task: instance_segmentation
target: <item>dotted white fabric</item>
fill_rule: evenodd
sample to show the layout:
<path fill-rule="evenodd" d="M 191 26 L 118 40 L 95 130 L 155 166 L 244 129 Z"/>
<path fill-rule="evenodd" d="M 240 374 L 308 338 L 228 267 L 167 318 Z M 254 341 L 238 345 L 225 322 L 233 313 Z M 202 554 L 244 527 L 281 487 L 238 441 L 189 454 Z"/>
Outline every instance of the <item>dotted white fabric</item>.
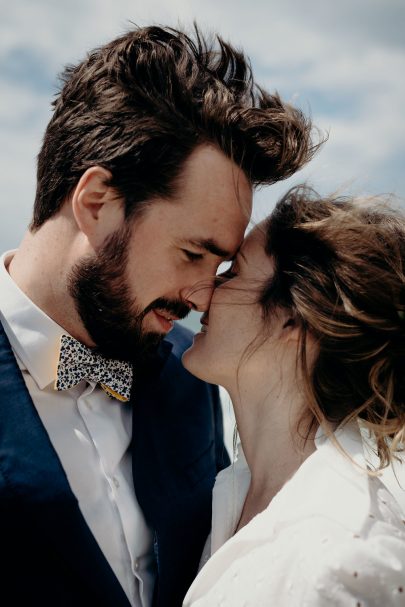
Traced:
<path fill-rule="evenodd" d="M 330 440 L 318 440 L 317 451 L 309 457 L 275 497 L 267 508 L 233 536 L 249 484 L 250 473 L 242 453 L 236 465 L 220 473 L 214 489 L 212 532 L 206 547 L 206 556 L 212 555 L 203 566 L 185 598 L 184 607 L 405 607 L 405 517 L 403 505 L 398 502 L 386 485 L 384 477 L 373 477 L 367 474 L 362 442 L 358 427 L 354 424 L 339 435 L 338 440 L 352 460 L 342 455 Z M 397 467 L 396 471 L 405 496 L 405 464 Z"/>

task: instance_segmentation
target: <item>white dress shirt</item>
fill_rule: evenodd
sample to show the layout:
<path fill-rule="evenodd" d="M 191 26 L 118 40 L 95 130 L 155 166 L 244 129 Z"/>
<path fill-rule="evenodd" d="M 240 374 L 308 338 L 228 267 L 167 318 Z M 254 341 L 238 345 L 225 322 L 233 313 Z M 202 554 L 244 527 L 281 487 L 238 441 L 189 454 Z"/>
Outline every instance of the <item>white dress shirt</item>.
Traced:
<path fill-rule="evenodd" d="M 3 255 L 0 264 L 0 318 L 36 409 L 65 471 L 71 488 L 78 501 L 83 516 L 132 605 L 136 607 L 151 607 L 154 579 L 152 534 L 136 500 L 133 486 L 130 453 L 128 449 L 132 433 L 131 425 L 132 421 L 131 405 L 109 398 L 101 388 L 93 382 L 82 381 L 71 389 L 58 392 L 54 389 L 61 334 L 68 334 L 31 301 L 18 287 L 11 278 L 6 269 L 12 256 L 12 252 Z"/>
<path fill-rule="evenodd" d="M 384 607 L 405 606 L 405 463 L 396 465 L 395 474 L 389 469 L 380 476 L 370 476 L 366 470 L 375 467 L 376 457 L 357 423 L 353 422 L 334 434 L 349 457 L 342 454 L 331 440 L 317 432 L 316 449 L 273 499 L 269 506 L 234 535 L 250 482 L 250 472 L 242 452 L 236 463 L 219 474 L 214 488 L 212 530 L 203 554 L 201 570 L 187 593 L 184 607 Z"/>

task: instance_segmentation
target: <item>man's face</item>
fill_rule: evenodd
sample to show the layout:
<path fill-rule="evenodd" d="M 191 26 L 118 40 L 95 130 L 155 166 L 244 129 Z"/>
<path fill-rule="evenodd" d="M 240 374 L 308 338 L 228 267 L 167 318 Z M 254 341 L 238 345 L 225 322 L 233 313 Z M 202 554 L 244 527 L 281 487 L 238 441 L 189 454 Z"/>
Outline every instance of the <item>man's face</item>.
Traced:
<path fill-rule="evenodd" d="M 184 318 L 191 308 L 202 312 L 208 308 L 213 288 L 213 283 L 219 264 L 235 254 L 242 240 L 250 216 L 252 201 L 251 187 L 244 173 L 218 149 L 210 145 L 202 145 L 193 151 L 182 170 L 176 196 L 170 200 L 158 199 L 152 201 L 141 216 L 124 224 L 120 230 L 110 235 L 97 255 L 81 260 L 71 272 L 70 287 L 85 327 L 100 351 L 113 358 L 134 359 L 154 349 L 163 336 L 172 328 L 174 319 Z"/>

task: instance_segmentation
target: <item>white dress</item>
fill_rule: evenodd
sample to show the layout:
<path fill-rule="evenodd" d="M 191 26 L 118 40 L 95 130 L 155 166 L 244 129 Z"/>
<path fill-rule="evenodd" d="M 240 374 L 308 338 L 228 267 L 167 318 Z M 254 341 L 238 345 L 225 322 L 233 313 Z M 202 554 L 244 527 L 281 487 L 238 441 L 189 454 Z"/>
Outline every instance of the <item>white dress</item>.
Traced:
<path fill-rule="evenodd" d="M 236 463 L 219 474 L 214 488 L 212 528 L 202 559 L 202 567 L 186 596 L 183 607 L 382 607 L 405 606 L 405 463 L 386 470 L 378 478 L 367 474 L 366 469 L 376 467 L 377 457 L 354 421 L 334 435 L 349 457 L 342 454 L 331 441 L 318 432 L 316 440 L 316 451 L 308 458 L 274 498 L 268 507 L 233 536 L 249 485 L 250 473 L 242 453 Z"/>

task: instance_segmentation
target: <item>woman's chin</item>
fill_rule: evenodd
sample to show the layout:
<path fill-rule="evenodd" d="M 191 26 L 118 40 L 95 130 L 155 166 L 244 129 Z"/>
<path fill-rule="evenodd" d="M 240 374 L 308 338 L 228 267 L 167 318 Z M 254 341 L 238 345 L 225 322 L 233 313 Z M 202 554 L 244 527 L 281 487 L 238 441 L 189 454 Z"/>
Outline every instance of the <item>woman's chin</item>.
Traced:
<path fill-rule="evenodd" d="M 189 349 L 184 352 L 182 356 L 182 363 L 185 369 L 198 378 L 202 380 L 207 382 L 212 383 L 209 376 L 209 371 L 206 364 L 206 357 L 200 354 L 198 346 L 192 345 Z"/>

